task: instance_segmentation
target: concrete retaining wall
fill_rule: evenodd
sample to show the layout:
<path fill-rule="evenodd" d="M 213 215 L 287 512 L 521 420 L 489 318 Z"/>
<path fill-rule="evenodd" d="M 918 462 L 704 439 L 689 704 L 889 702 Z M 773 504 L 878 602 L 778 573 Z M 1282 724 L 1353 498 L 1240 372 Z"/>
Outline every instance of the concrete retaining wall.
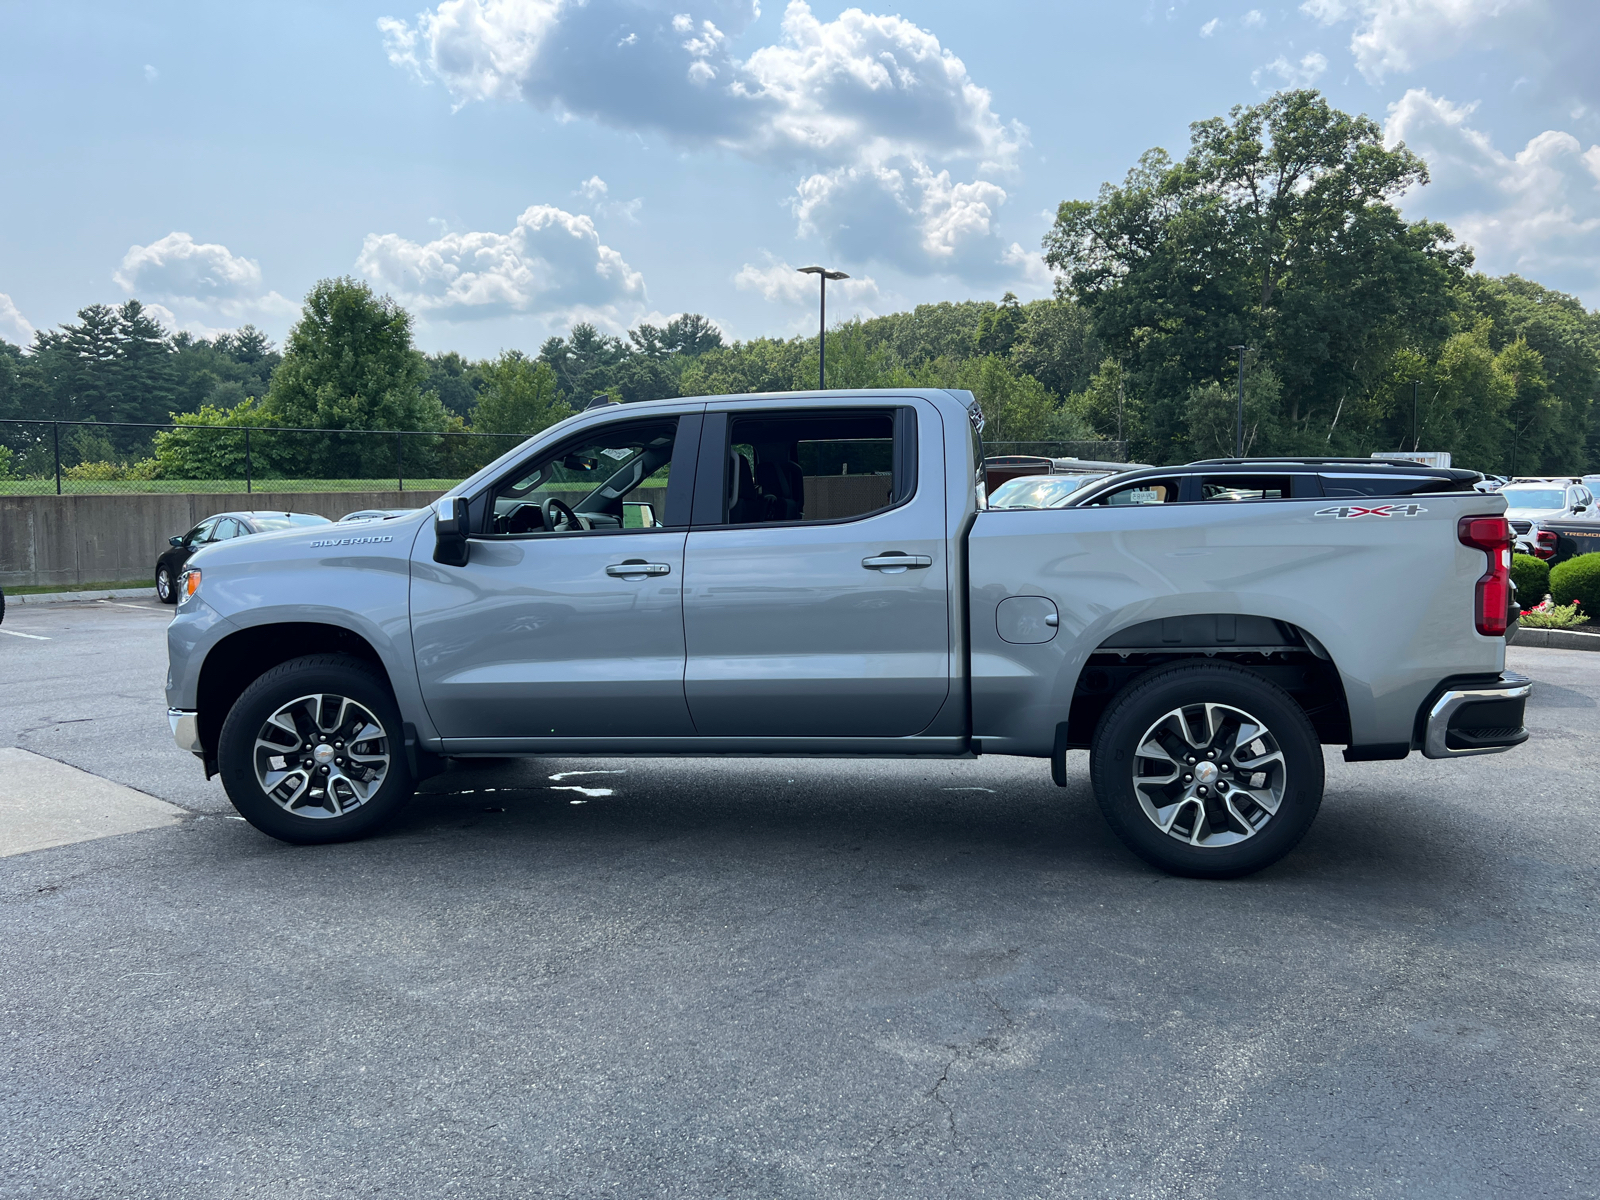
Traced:
<path fill-rule="evenodd" d="M 335 520 L 357 509 L 419 507 L 439 497 L 441 491 L 215 494 L 127 494 L 59 496 L 0 496 L 0 587 L 43 586 L 119 581 L 140 582 L 153 580 L 155 561 L 173 535 L 185 533 L 205 517 L 224 511 L 291 511 L 320 514 Z"/>

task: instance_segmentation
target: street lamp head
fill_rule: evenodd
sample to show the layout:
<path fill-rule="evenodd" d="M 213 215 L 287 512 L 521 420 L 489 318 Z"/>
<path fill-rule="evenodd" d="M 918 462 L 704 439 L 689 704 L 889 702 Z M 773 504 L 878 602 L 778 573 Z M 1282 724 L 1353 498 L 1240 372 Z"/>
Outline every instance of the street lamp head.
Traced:
<path fill-rule="evenodd" d="M 840 271 L 828 271 L 823 274 L 829 280 L 841 280 L 851 278 L 847 273 Z"/>
<path fill-rule="evenodd" d="M 850 278 L 848 274 L 840 271 L 832 271 L 820 266 L 808 266 L 797 269 L 801 273 L 820 275 L 829 280 L 838 280 Z"/>

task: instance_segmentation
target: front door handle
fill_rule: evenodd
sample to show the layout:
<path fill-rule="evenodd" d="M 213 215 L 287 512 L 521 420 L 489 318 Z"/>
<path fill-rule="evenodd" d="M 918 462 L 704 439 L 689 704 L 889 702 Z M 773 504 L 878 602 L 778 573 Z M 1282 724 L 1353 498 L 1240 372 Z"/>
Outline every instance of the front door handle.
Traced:
<path fill-rule="evenodd" d="M 932 557 L 924 555 L 911 555 L 891 552 L 864 558 L 861 565 L 865 568 L 890 573 L 900 573 L 909 568 L 926 568 L 932 566 Z"/>
<path fill-rule="evenodd" d="M 637 579 L 652 576 L 663 576 L 670 573 L 670 565 L 665 563 L 652 563 L 641 560 L 627 560 L 623 562 L 606 566 L 606 573 L 613 577 L 628 579 Z"/>

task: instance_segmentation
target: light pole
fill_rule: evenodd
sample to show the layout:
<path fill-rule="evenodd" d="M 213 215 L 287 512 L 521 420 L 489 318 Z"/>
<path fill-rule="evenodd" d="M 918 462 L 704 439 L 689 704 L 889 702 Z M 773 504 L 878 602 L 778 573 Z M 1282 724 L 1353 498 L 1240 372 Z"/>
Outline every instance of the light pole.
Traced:
<path fill-rule="evenodd" d="M 1244 368 L 1245 354 L 1253 348 L 1243 345 L 1229 347 L 1239 351 L 1238 392 L 1236 426 L 1236 458 L 1244 458 L 1244 435 L 1243 431 L 1244 423 Z"/>
<path fill-rule="evenodd" d="M 1420 385 L 1420 380 L 1413 380 L 1413 453 L 1417 452 L 1420 444 L 1418 424 L 1418 401 Z"/>
<path fill-rule="evenodd" d="M 819 354 L 819 390 L 826 390 L 825 371 L 826 292 L 826 283 L 830 280 L 841 280 L 849 278 L 848 274 L 840 271 L 832 271 L 820 266 L 810 266 L 798 269 L 801 273 L 814 274 L 819 277 L 820 289 Z"/>

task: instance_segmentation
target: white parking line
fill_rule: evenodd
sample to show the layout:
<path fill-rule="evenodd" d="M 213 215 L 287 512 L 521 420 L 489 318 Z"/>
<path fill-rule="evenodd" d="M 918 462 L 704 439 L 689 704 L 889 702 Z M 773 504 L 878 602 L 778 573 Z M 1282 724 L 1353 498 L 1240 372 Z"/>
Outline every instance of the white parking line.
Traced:
<path fill-rule="evenodd" d="M 12 630 L 0 629 L 0 633 L 7 634 L 13 636 L 35 640 L 52 640 L 51 638 L 40 635 L 35 635 Z"/>
<path fill-rule="evenodd" d="M 102 603 L 131 608 L 141 611 L 161 611 L 152 609 L 147 605 L 128 604 L 120 602 L 104 600 L 100 602 Z"/>

